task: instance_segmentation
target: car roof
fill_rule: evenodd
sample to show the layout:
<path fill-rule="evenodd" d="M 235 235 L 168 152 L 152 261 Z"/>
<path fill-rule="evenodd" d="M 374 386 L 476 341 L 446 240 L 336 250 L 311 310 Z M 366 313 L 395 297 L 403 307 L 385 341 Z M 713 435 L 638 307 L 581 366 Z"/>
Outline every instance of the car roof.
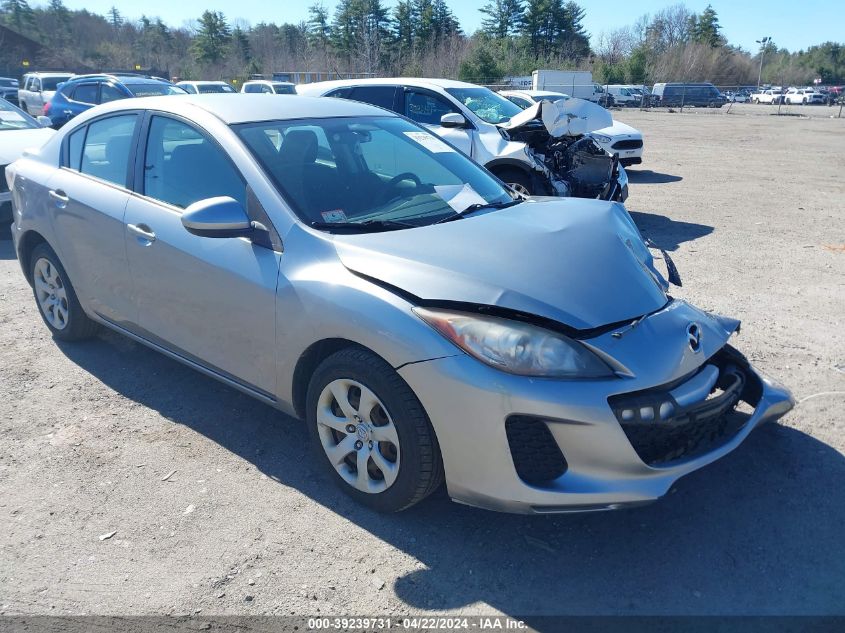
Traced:
<path fill-rule="evenodd" d="M 98 74 L 76 75 L 71 77 L 66 83 L 75 83 L 87 81 L 115 81 L 122 84 L 130 83 L 135 84 L 170 84 L 170 82 L 164 79 L 130 74 L 118 74 L 102 73 Z"/>
<path fill-rule="evenodd" d="M 176 85 L 186 84 L 193 85 L 197 84 L 216 85 L 229 85 L 227 82 L 218 80 L 185 80 L 179 81 Z"/>
<path fill-rule="evenodd" d="M 270 80 L 263 79 L 259 80 L 249 80 L 243 83 L 244 85 L 249 84 L 255 84 L 284 85 L 296 85 L 291 82 L 284 81 L 278 80 Z"/>
<path fill-rule="evenodd" d="M 478 85 L 454 80 L 435 78 L 423 78 L 396 77 L 392 78 L 372 78 L 337 80 L 299 85 L 298 90 L 305 94 L 323 92 L 338 88 L 344 87 L 374 85 L 398 85 L 412 87 L 449 89 L 447 88 L 478 88 Z"/>
<path fill-rule="evenodd" d="M 147 109 L 171 113 L 191 118 L 191 111 L 202 110 L 215 116 L 227 124 L 236 124 L 262 121 L 365 116 L 398 116 L 383 109 L 355 101 L 317 97 L 292 96 L 282 99 L 267 99 L 266 95 L 240 93 L 235 97 L 229 94 L 177 95 L 135 98 L 110 102 L 96 107 L 96 112 L 102 114 L 127 110 Z"/>
<path fill-rule="evenodd" d="M 53 71 L 47 72 L 39 71 L 27 72 L 26 75 L 32 76 L 47 77 L 61 76 L 65 77 L 69 77 L 74 75 L 74 73 L 70 72 Z"/>

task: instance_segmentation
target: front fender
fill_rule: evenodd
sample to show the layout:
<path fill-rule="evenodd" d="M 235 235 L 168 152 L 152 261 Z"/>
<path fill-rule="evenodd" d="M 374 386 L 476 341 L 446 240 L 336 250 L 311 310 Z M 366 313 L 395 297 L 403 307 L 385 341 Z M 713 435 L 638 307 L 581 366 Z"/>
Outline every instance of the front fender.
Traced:
<path fill-rule="evenodd" d="M 396 368 L 412 363 L 459 354 L 459 350 L 412 313 L 412 303 L 389 290 L 351 272 L 340 263 L 330 239 L 317 239 L 305 234 L 305 229 L 296 226 L 287 237 L 276 301 L 276 332 L 279 404 L 292 406 L 294 400 L 293 387 L 294 371 L 299 360 L 314 343 L 330 339 L 344 339 L 368 348 Z"/>

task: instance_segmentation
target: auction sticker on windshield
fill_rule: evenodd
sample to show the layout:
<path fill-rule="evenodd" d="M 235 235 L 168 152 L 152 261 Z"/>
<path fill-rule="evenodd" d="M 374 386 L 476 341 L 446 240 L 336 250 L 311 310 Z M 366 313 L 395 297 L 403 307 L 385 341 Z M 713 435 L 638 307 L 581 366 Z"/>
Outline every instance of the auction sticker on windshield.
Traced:
<path fill-rule="evenodd" d="M 428 133 L 412 131 L 407 131 L 403 133 L 409 138 L 428 150 L 433 153 L 439 153 L 454 152 L 454 149 L 444 142 Z"/>
<path fill-rule="evenodd" d="M 347 221 L 347 217 L 345 213 L 342 209 L 337 209 L 335 210 L 324 211 L 320 213 L 324 222 L 343 222 Z"/>
<path fill-rule="evenodd" d="M 474 204 L 485 204 L 486 200 L 475 191 L 468 183 L 464 185 L 442 185 L 433 187 L 437 194 L 454 210 L 460 213 L 468 207 Z"/>

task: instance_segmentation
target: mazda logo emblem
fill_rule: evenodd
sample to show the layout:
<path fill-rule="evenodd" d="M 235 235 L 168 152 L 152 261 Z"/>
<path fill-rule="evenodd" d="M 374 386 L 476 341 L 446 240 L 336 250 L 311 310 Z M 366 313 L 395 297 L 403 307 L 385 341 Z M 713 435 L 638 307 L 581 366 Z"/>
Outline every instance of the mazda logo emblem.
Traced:
<path fill-rule="evenodd" d="M 695 323 L 688 324 L 687 331 L 688 343 L 691 350 L 696 353 L 700 351 L 701 347 L 701 329 L 699 325 Z"/>

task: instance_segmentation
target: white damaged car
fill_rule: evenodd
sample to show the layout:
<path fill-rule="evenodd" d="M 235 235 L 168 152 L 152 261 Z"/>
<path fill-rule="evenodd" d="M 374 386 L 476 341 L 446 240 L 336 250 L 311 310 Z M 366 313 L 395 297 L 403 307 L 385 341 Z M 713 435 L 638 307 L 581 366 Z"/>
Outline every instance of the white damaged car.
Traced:
<path fill-rule="evenodd" d="M 625 167 L 641 164 L 644 145 L 642 132 L 620 121 L 613 119 L 611 125 L 592 131 L 588 133 L 598 144 L 610 154 L 618 154 L 620 163 Z M 532 90 L 506 90 L 498 93 L 522 108 L 529 108 L 544 101 L 561 105 L 572 98 L 568 95 L 556 92 Z"/>
<path fill-rule="evenodd" d="M 396 112 L 424 126 L 488 169 L 501 180 L 524 195 L 574 196 L 624 202 L 628 194 L 628 180 L 623 167 L 613 160 L 611 155 L 580 135 L 612 125 L 612 117 L 598 114 L 602 107 L 590 112 L 590 124 L 576 124 L 582 131 L 575 137 L 566 127 L 558 126 L 554 135 L 544 124 L 538 110 L 533 117 L 523 117 L 522 108 L 487 88 L 454 80 L 409 78 L 402 77 L 318 82 L 297 87 L 298 94 L 308 96 L 327 96 L 364 102 Z M 519 125 L 513 122 L 519 116 Z"/>

